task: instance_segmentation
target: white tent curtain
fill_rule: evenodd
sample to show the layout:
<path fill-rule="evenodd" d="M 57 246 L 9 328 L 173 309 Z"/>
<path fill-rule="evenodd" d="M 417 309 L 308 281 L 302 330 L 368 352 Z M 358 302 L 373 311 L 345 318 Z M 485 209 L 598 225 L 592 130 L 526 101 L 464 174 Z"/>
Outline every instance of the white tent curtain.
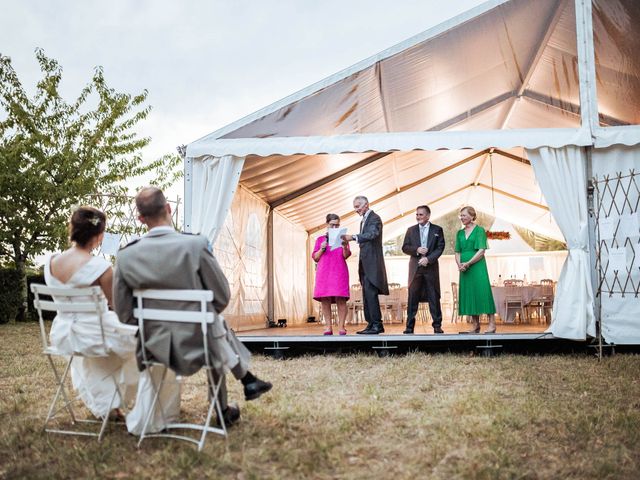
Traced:
<path fill-rule="evenodd" d="M 225 155 L 220 157 L 210 156 L 205 156 L 192 159 L 191 231 L 205 235 L 214 244 L 227 215 L 236 191 L 244 163 L 244 157 L 238 157 L 231 155 Z"/>
<path fill-rule="evenodd" d="M 640 234 L 638 223 L 640 193 L 636 187 L 640 181 L 640 146 L 627 146 L 618 145 L 605 149 L 593 149 L 592 164 L 593 173 L 598 183 L 596 207 L 598 212 L 599 224 L 600 263 L 602 270 L 602 280 L 600 301 L 602 333 L 607 342 L 615 344 L 640 344 L 640 299 L 636 294 L 640 280 L 640 260 L 638 254 L 638 241 Z M 613 252 L 623 252 L 625 267 L 616 269 L 611 257 Z M 606 228 L 605 222 L 611 227 Z"/>
<path fill-rule="evenodd" d="M 274 309 L 275 319 L 286 318 L 290 324 L 303 322 L 308 315 L 307 252 L 305 247 L 307 239 L 307 232 L 302 228 L 275 211 L 273 215 L 274 245 L 274 258 L 273 262 L 274 276 Z"/>
<path fill-rule="evenodd" d="M 586 157 L 582 149 L 573 146 L 555 149 L 545 147 L 535 150 L 526 150 L 542 191 L 556 221 L 566 240 L 569 253 L 558 282 L 553 309 L 553 320 L 548 330 L 556 337 L 578 340 L 584 340 L 587 336 L 595 336 L 594 296 L 591 281 L 589 249 L 587 195 L 586 192 Z"/>

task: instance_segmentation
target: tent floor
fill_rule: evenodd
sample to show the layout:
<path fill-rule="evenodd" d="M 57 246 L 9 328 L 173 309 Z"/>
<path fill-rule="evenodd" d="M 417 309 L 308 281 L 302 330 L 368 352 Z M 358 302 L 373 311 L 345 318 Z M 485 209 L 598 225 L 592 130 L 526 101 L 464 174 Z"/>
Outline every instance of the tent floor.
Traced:
<path fill-rule="evenodd" d="M 505 325 L 498 322 L 496 334 L 470 334 L 462 333 L 470 328 L 469 323 L 443 323 L 444 334 L 434 334 L 430 325 L 417 323 L 414 335 L 403 335 L 404 324 L 384 324 L 385 333 L 378 335 L 358 335 L 354 333 L 364 328 L 363 324 L 347 325 L 348 335 L 338 336 L 336 327 L 332 336 L 323 336 L 324 325 L 315 323 L 278 328 L 272 328 L 237 332 L 239 338 L 253 353 L 263 353 L 279 358 L 286 356 L 309 353 L 323 354 L 328 353 L 374 352 L 383 355 L 420 350 L 433 352 L 438 351 L 471 351 L 488 356 L 502 352 L 532 353 L 573 352 L 586 352 L 588 343 L 558 339 L 545 332 L 547 325 L 539 324 Z M 488 326 L 482 323 L 481 332 Z"/>

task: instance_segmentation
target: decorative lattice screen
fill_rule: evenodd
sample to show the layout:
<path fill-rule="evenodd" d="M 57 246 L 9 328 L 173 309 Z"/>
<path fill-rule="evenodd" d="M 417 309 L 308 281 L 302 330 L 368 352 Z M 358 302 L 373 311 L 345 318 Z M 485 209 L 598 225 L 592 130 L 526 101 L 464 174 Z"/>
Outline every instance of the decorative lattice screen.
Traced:
<path fill-rule="evenodd" d="M 135 196 L 97 194 L 86 197 L 86 203 L 105 212 L 107 216 L 107 225 L 106 232 L 118 236 L 117 240 L 120 246 L 124 246 L 132 240 L 141 236 L 146 232 L 146 227 L 137 220 L 137 213 L 135 205 Z M 174 228 L 180 229 L 179 217 L 180 197 L 175 200 L 167 200 L 171 204 Z M 114 257 L 103 252 L 102 245 L 98 254 L 109 260 Z"/>
<path fill-rule="evenodd" d="M 595 216 L 597 240 L 596 257 L 596 267 L 598 274 L 597 296 L 610 296 L 618 294 L 624 297 L 630 295 L 638 297 L 640 293 L 640 245 L 638 211 L 640 200 L 640 173 L 632 170 L 627 174 L 620 172 L 615 175 L 607 175 L 601 178 L 595 177 L 593 181 L 596 205 Z"/>

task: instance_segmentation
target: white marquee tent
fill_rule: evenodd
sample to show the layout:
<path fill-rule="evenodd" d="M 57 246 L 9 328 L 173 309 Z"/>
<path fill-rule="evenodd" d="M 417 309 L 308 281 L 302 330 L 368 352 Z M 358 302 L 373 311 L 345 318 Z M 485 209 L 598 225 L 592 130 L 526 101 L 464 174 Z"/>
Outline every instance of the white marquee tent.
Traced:
<path fill-rule="evenodd" d="M 325 213 L 335 212 L 352 231 L 359 222 L 351 208 L 353 196 L 364 193 L 383 219 L 386 238 L 400 234 L 412 223 L 415 205 L 429 203 L 434 218 L 466 204 L 567 243 L 569 253 L 559 281 L 550 332 L 561 338 L 580 339 L 596 335 L 596 318 L 602 311 L 602 330 L 607 342 L 640 344 L 640 268 L 634 252 L 638 249 L 638 192 L 633 169 L 640 172 L 640 31 L 640 3 L 634 0 L 492 0 L 187 145 L 185 160 L 185 229 L 206 234 L 215 244 L 216 254 L 229 275 L 235 298 L 227 311 L 246 324 L 264 324 L 264 317 L 302 320 L 311 312 L 310 287 L 313 273 L 308 251 L 314 234 L 323 229 Z M 595 192 L 604 192 L 598 205 L 592 206 L 587 187 L 592 176 L 609 179 Z M 607 224 L 607 233 L 599 236 L 599 224 Z M 613 176 L 623 187 L 613 189 Z"/>

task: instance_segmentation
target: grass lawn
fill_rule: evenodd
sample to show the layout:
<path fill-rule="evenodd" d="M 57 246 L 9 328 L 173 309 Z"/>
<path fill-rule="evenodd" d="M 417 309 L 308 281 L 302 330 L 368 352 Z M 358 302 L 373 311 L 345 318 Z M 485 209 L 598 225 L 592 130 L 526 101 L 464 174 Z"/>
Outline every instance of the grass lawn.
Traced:
<path fill-rule="evenodd" d="M 95 439 L 46 434 L 41 429 L 46 406 L 53 393 L 52 375 L 44 357 L 39 354 L 38 324 L 0 325 L 0 478 L 229 478 L 320 479 L 365 478 L 369 479 L 458 478 L 486 479 L 587 478 L 638 479 L 640 472 L 640 356 L 618 354 L 599 363 L 595 358 L 584 356 L 504 356 L 486 358 L 455 354 L 415 354 L 384 358 L 371 355 L 311 356 L 281 361 L 255 356 L 252 371 L 274 383 L 274 390 L 255 402 L 240 401 L 242 421 L 231 429 L 227 442 L 212 434 L 199 455 L 193 445 L 166 439 L 149 439 L 138 451 L 135 439 L 120 425 L 111 426 L 101 446 Z M 183 392 L 182 409 L 186 415 L 201 413 L 205 400 L 204 375 L 190 378 Z M 240 382 L 229 380 L 230 400 L 241 400 Z"/>

